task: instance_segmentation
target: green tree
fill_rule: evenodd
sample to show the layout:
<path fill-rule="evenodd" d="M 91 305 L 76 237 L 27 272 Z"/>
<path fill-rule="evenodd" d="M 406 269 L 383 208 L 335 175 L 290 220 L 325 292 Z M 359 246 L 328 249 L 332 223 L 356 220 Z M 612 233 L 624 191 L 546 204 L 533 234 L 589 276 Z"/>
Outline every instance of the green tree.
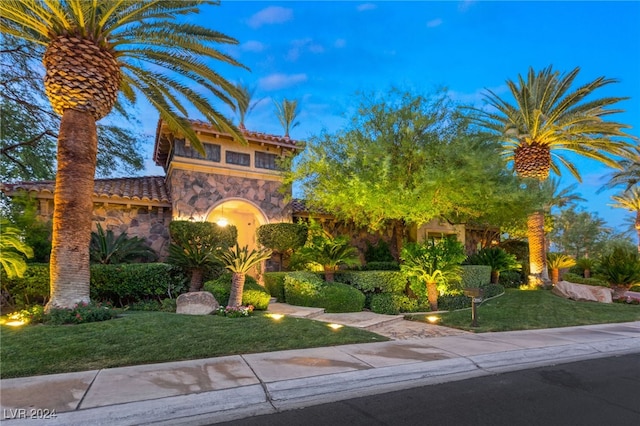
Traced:
<path fill-rule="evenodd" d="M 543 181 L 548 178 L 550 171 L 560 174 L 560 165 L 564 166 L 580 181 L 580 175 L 576 167 L 563 151 L 570 152 L 599 161 L 611 167 L 619 168 L 618 156 L 631 158 L 631 144 L 619 138 L 629 137 L 623 130 L 631 126 L 604 119 L 622 110 L 611 108 L 625 97 L 606 97 L 586 100 L 598 89 L 616 82 L 616 80 L 600 77 L 571 91 L 572 86 L 580 70 L 576 68 L 567 74 L 561 74 L 549 67 L 537 72 L 531 67 L 526 78 L 520 75 L 517 81 L 507 80 L 513 102 L 506 100 L 489 90 L 485 98 L 491 109 L 476 109 L 475 122 L 495 136 L 502 142 L 504 149 L 503 154 L 507 161 L 512 161 L 517 175 L 524 178 L 531 178 Z M 530 284 L 537 285 L 547 279 L 544 234 L 544 220 L 538 212 L 528 218 L 528 236 L 530 251 Z"/>
<path fill-rule="evenodd" d="M 620 194 L 611 197 L 615 202 L 612 206 L 617 208 L 621 208 L 629 211 L 635 214 L 635 220 L 634 225 L 637 235 L 637 243 L 638 253 L 640 253 L 640 186 L 636 186 Z"/>
<path fill-rule="evenodd" d="M 263 246 L 270 249 L 279 254 L 279 271 L 282 271 L 283 254 L 290 254 L 295 250 L 301 247 L 306 243 L 308 235 L 308 226 L 304 223 L 274 223 L 262 225 L 258 228 L 256 234 L 258 242 Z"/>
<path fill-rule="evenodd" d="M 574 207 L 563 210 L 554 217 L 554 228 L 550 235 L 552 246 L 560 252 L 569 254 L 576 259 L 584 257 L 596 257 L 602 251 L 604 243 L 612 236 L 612 230 L 606 226 L 606 222 L 596 214 L 584 211 L 577 211 Z"/>
<path fill-rule="evenodd" d="M 225 268 L 233 274 L 228 306 L 233 307 L 241 306 L 246 275 L 251 269 L 270 257 L 272 253 L 270 249 L 262 249 L 249 251 L 247 246 L 240 248 L 237 243 L 234 247 L 230 248 L 222 252 L 218 255 L 218 259 L 224 264 Z"/>
<path fill-rule="evenodd" d="M 297 119 L 299 113 L 298 106 L 298 100 L 292 100 L 284 99 L 279 103 L 274 101 L 276 108 L 276 115 L 279 121 L 282 126 L 285 133 L 285 137 L 289 138 L 291 130 L 299 125 L 299 121 Z"/>
<path fill-rule="evenodd" d="M 44 46 L 45 92 L 55 112 L 62 117 L 58 133 L 57 166 L 51 261 L 51 298 L 46 308 L 70 307 L 79 302 L 89 302 L 89 245 L 91 232 L 92 198 L 97 150 L 97 135 L 96 122 L 113 110 L 120 92 L 132 104 L 141 94 L 157 109 L 161 118 L 174 132 L 182 134 L 204 155 L 203 146 L 186 119 L 185 102 L 193 106 L 214 126 L 244 142 L 238 129 L 215 109 L 203 93 L 207 93 L 235 109 L 234 99 L 241 96 L 236 87 L 213 70 L 205 61 L 242 66 L 237 61 L 214 48 L 218 44 L 238 43 L 234 38 L 194 24 L 176 21 L 181 16 L 199 13 L 200 1 L 92 2 L 77 0 L 35 0 L 28 2 L 6 0 L 0 3 L 0 32 Z"/>
<path fill-rule="evenodd" d="M 19 229 L 11 226 L 7 220 L 2 219 L 0 222 L 0 263 L 6 273 L 8 278 L 22 277 L 27 268 L 24 257 L 29 258 L 33 256 L 33 252 L 31 248 L 24 243 Z"/>
<path fill-rule="evenodd" d="M 495 161 L 499 145 L 467 132 L 468 123 L 442 91 L 430 96 L 417 95 L 393 89 L 384 96 L 362 95 L 359 106 L 347 127 L 334 134 L 325 133 L 311 139 L 287 180 L 301 182 L 305 198 L 311 209 L 319 208 L 332 213 L 339 219 L 352 221 L 373 231 L 393 227 L 392 254 L 398 258 L 407 224 L 422 225 L 435 218 L 455 224 L 465 223 L 472 220 L 493 223 L 498 214 L 506 217 L 517 208 L 512 199 L 521 192 L 515 179 L 501 163 Z"/>
<path fill-rule="evenodd" d="M 431 311 L 438 311 L 438 295 L 448 290 L 451 285 L 461 281 L 461 262 L 465 259 L 464 248 L 458 241 L 448 238 L 438 240 L 433 239 L 420 243 L 409 243 L 403 246 L 401 257 L 402 261 L 401 270 L 405 275 L 418 281 L 419 285 L 426 285 L 426 292 Z"/>
<path fill-rule="evenodd" d="M 4 71 L 0 75 L 0 166 L 0 177 L 2 181 L 54 179 L 56 166 L 56 141 L 60 120 L 47 101 L 42 84 L 43 69 L 41 59 L 44 50 L 41 46 L 3 34 L 0 37 L 0 68 Z M 97 176 L 108 176 L 118 173 L 132 173 L 142 170 L 144 163 L 141 153 L 142 136 L 130 129 L 140 124 L 125 110 L 120 108 L 118 120 L 112 120 L 114 124 L 104 123 L 98 124 L 98 150 L 96 172 Z"/>

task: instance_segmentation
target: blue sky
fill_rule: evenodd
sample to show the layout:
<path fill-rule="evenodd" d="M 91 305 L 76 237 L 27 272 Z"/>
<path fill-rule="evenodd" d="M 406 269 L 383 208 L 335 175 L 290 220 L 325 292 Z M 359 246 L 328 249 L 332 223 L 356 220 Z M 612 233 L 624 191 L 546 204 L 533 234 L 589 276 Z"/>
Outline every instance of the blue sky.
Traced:
<path fill-rule="evenodd" d="M 500 1 L 390 2 L 223 1 L 220 6 L 204 8 L 202 14 L 192 18 L 195 22 L 236 38 L 240 44 L 221 48 L 250 68 L 251 72 L 228 66 L 216 66 L 220 73 L 231 81 L 240 81 L 256 88 L 255 99 L 263 99 L 246 118 L 247 129 L 276 134 L 284 133 L 275 115 L 273 100 L 298 99 L 300 103 L 299 126 L 291 131 L 292 138 L 305 140 L 323 130 L 336 131 L 344 125 L 354 106 L 354 94 L 358 91 L 385 91 L 393 85 L 425 94 L 439 87 L 446 87 L 455 100 L 482 106 L 483 91 L 487 88 L 506 95 L 505 80 L 517 78 L 532 66 L 537 70 L 550 65 L 563 72 L 581 67 L 577 83 L 584 83 L 600 76 L 618 79 L 619 83 L 600 90 L 599 96 L 622 96 L 632 98 L 619 104 L 627 112 L 615 116 L 616 120 L 631 125 L 630 134 L 640 137 L 640 2 L 504 2 Z M 608 207 L 610 192 L 596 194 L 609 170 L 592 161 L 575 159 L 584 180 L 578 190 L 589 202 L 583 206 L 597 213 L 615 227 L 620 227 L 627 212 Z M 146 174 L 162 174 L 162 170 L 153 166 L 150 160 L 157 115 L 143 104 L 140 118 L 149 137 Z M 575 182 L 565 169 L 561 182 L 568 184 Z"/>

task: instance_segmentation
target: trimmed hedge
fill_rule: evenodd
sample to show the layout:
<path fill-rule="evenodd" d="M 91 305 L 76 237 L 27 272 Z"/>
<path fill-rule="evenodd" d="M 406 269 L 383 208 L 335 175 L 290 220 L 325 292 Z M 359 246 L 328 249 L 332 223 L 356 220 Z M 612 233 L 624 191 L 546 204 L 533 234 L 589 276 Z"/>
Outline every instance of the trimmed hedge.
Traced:
<path fill-rule="evenodd" d="M 360 267 L 360 269 L 364 271 L 399 271 L 400 269 L 399 263 L 394 261 L 371 261 Z"/>
<path fill-rule="evenodd" d="M 562 279 L 571 283 L 588 285 L 595 286 L 610 287 L 609 283 L 603 280 L 596 278 L 585 278 L 579 275 L 568 272 L 564 274 Z"/>
<path fill-rule="evenodd" d="M 93 300 L 104 301 L 109 301 L 116 305 L 122 306 L 150 299 L 160 300 L 169 297 L 174 298 L 187 290 L 186 279 L 178 269 L 171 265 L 162 263 L 102 265 L 91 265 L 90 295 Z M 30 264 L 23 278 L 9 279 L 2 275 L 2 288 L 8 295 L 18 309 L 35 304 L 45 304 L 48 300 L 50 291 L 49 278 L 49 264 Z"/>
<path fill-rule="evenodd" d="M 506 288 L 517 288 L 524 283 L 523 277 L 521 272 L 517 271 L 502 271 L 499 276 L 498 283 Z"/>
<path fill-rule="evenodd" d="M 357 289 L 345 284 L 337 283 L 324 283 L 316 274 L 307 272 L 292 272 L 286 274 L 284 279 L 285 295 L 286 302 L 292 305 L 324 308 L 326 312 L 330 313 L 345 312 L 356 312 L 360 311 L 364 308 L 365 300 L 365 295 Z"/>
<path fill-rule="evenodd" d="M 265 287 L 272 297 L 276 297 L 278 302 L 285 302 L 284 280 L 286 275 L 289 273 L 285 272 L 268 272 L 263 275 L 265 284 Z"/>
<path fill-rule="evenodd" d="M 401 294 L 383 293 L 371 295 L 371 310 L 376 313 L 383 314 L 396 315 L 402 312 L 416 312 L 418 309 L 418 302 L 416 299 L 412 299 L 405 295 Z"/>
<path fill-rule="evenodd" d="M 253 305 L 255 310 L 267 310 L 271 296 L 267 290 L 258 284 L 254 278 L 247 275 L 245 279 L 243 290 L 242 304 L 246 306 Z M 230 294 L 233 274 L 229 273 L 225 273 L 216 280 L 209 281 L 204 284 L 204 290 L 212 293 L 221 306 L 227 306 Z"/>
<path fill-rule="evenodd" d="M 461 275 L 462 283 L 463 288 L 475 288 L 483 286 L 489 284 L 491 280 L 491 266 L 485 265 L 461 265 L 462 271 Z"/>
<path fill-rule="evenodd" d="M 348 284 L 365 293 L 391 293 L 400 294 L 404 293 L 407 283 L 405 275 L 398 271 L 346 271 L 336 274 L 336 281 Z"/>

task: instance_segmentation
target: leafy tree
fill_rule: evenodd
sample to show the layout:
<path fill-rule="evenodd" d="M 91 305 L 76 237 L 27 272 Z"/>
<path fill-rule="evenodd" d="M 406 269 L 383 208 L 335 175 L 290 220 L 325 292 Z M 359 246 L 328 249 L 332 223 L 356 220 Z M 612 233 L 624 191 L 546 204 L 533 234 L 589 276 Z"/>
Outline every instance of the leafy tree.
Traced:
<path fill-rule="evenodd" d="M 403 246 L 401 256 L 402 262 L 401 271 L 409 277 L 417 280 L 420 285 L 426 285 L 427 296 L 431 311 L 438 311 L 438 294 L 446 292 L 452 284 L 460 282 L 461 278 L 461 271 L 460 264 L 466 258 L 463 245 L 454 239 L 444 238 L 440 240 L 431 239 L 421 243 L 409 243 Z"/>
<path fill-rule="evenodd" d="M 190 274 L 190 292 L 201 291 L 205 274 L 219 263 L 218 254 L 237 243 L 237 229 L 233 226 L 221 227 L 214 223 L 204 222 L 172 221 L 169 226 L 170 235 L 172 242 L 169 248 L 169 262 L 179 267 Z"/>
<path fill-rule="evenodd" d="M 55 175 L 56 141 L 60 120 L 48 103 L 41 83 L 43 71 L 41 59 L 44 50 L 41 46 L 3 34 L 0 37 L 0 67 L 4 71 L 0 76 L 0 154 L 0 178 L 4 181 L 53 179 Z M 98 125 L 98 151 L 96 169 L 96 175 L 107 176 L 117 173 L 132 173 L 142 170 L 144 163 L 140 149 L 142 136 L 130 129 L 139 124 L 130 113 L 123 109 L 119 111 L 120 120 L 113 120 L 114 124 L 102 123 Z"/>
<path fill-rule="evenodd" d="M 570 268 L 576 265 L 576 260 L 570 256 L 560 253 L 548 253 L 547 258 L 547 263 L 552 272 L 551 278 L 553 285 L 557 284 L 559 280 L 559 273 L 560 269 Z"/>
<path fill-rule="evenodd" d="M 97 223 L 97 232 L 92 232 L 90 248 L 90 255 L 91 261 L 95 263 L 106 264 L 133 263 L 142 259 L 148 261 L 155 261 L 158 257 L 154 250 L 150 248 L 144 239 L 137 237 L 128 237 L 127 233 L 123 232 L 116 238 L 112 230 L 103 231 L 101 224 Z"/>
<path fill-rule="evenodd" d="M 604 244 L 613 234 L 611 229 L 606 226 L 606 222 L 596 214 L 584 211 L 578 211 L 574 208 L 570 208 L 561 211 L 554 219 L 554 228 L 550 235 L 551 241 L 556 250 L 569 254 L 575 258 L 588 257 L 596 257 L 602 251 Z"/>
<path fill-rule="evenodd" d="M 636 186 L 620 194 L 611 197 L 615 202 L 614 207 L 625 209 L 635 214 L 635 220 L 634 225 L 637 235 L 637 245 L 638 253 L 640 253 L 640 186 Z"/>
<path fill-rule="evenodd" d="M 8 220 L 12 226 L 20 230 L 24 243 L 33 249 L 33 256 L 29 261 L 37 263 L 48 263 L 51 250 L 51 241 L 50 239 L 52 230 L 51 221 L 46 221 L 38 216 L 38 201 L 30 194 L 25 192 L 16 194 L 9 199 L 2 200 L 5 208 L 1 216 Z"/>
<path fill-rule="evenodd" d="M 250 253 L 247 246 L 240 248 L 237 243 L 234 247 L 230 248 L 218 255 L 218 259 L 223 263 L 226 269 L 233 273 L 232 280 L 231 290 L 229 298 L 228 306 L 233 307 L 237 307 L 242 305 L 243 292 L 246 276 L 250 269 L 259 264 L 270 257 L 272 253 L 270 249 L 261 249 L 257 250 L 253 249 Z"/>
<path fill-rule="evenodd" d="M 274 101 L 276 108 L 276 115 L 279 121 L 282 126 L 285 133 L 285 137 L 289 137 L 291 130 L 299 125 L 297 118 L 299 113 L 298 106 L 298 100 L 292 100 L 284 99 L 279 103 Z"/>
<path fill-rule="evenodd" d="M 499 214 L 504 219 L 517 210 L 514 197 L 520 193 L 516 179 L 495 159 L 499 146 L 466 131 L 468 123 L 442 91 L 427 97 L 394 89 L 384 96 L 362 95 L 359 106 L 347 127 L 334 134 L 325 133 L 310 140 L 288 180 L 301 182 L 305 198 L 310 208 L 321 208 L 334 214 L 338 219 L 354 221 L 356 225 L 368 227 L 372 232 L 393 226 L 392 252 L 397 258 L 407 224 L 422 225 L 435 218 L 454 223 L 465 223 L 472 220 L 493 223 Z"/>
<path fill-rule="evenodd" d="M 0 221 L 0 263 L 6 273 L 8 278 L 22 277 L 27 268 L 24 257 L 29 258 L 33 256 L 33 252 L 31 248 L 25 244 L 21 237 L 20 230 L 11 226 L 9 222 L 4 219 Z"/>
<path fill-rule="evenodd" d="M 576 68 L 567 74 L 561 74 L 549 67 L 537 72 L 531 67 L 526 78 L 520 75 L 517 81 L 507 80 L 513 102 L 511 103 L 489 90 L 485 98 L 491 109 L 476 109 L 475 122 L 494 135 L 502 142 L 504 149 L 503 154 L 507 161 L 512 161 L 517 175 L 524 178 L 531 178 L 543 181 L 548 178 L 550 171 L 560 174 L 560 165 L 564 166 L 580 181 L 580 175 L 574 164 L 561 151 L 566 151 L 599 161 L 614 168 L 620 168 L 616 156 L 631 158 L 631 144 L 615 137 L 629 137 L 623 130 L 629 125 L 605 120 L 607 116 L 622 111 L 611 108 L 626 98 L 608 97 L 586 100 L 597 89 L 615 83 L 617 80 L 601 77 L 570 91 L 580 69 Z M 537 284 L 546 279 L 544 231 L 544 221 L 540 214 L 533 213 L 529 218 L 528 227 L 530 254 L 530 284 Z"/>
<path fill-rule="evenodd" d="M 212 125 L 243 141 L 243 137 L 236 127 L 216 110 L 205 96 L 205 92 L 235 108 L 233 99 L 241 96 L 235 86 L 216 73 L 206 61 L 242 66 L 237 61 L 215 49 L 216 44 L 238 43 L 233 38 L 194 24 L 177 22 L 175 18 L 199 12 L 200 1 L 92 2 L 77 0 L 35 0 L 30 2 L 0 1 L 0 32 L 44 46 L 45 92 L 55 112 L 61 116 L 58 138 L 56 183 L 51 262 L 51 299 L 46 308 L 68 308 L 79 302 L 89 302 L 89 247 L 91 228 L 92 198 L 97 150 L 97 135 L 96 122 L 106 116 L 115 106 L 120 92 L 131 103 L 141 94 L 156 108 L 171 130 L 184 135 L 198 151 L 204 154 L 203 146 L 186 119 L 185 101 L 194 106 Z"/>
<path fill-rule="evenodd" d="M 515 255 L 507 253 L 504 249 L 496 247 L 482 248 L 479 252 L 469 257 L 468 263 L 474 265 L 487 265 L 491 266 L 491 283 L 497 284 L 499 281 L 499 277 L 501 272 L 513 270 L 519 270 L 523 267 L 517 260 Z"/>
<path fill-rule="evenodd" d="M 274 223 L 262 225 L 258 228 L 256 233 L 258 242 L 263 246 L 270 249 L 279 254 L 279 270 L 282 270 L 283 254 L 288 253 L 288 254 L 301 247 L 306 243 L 308 235 L 308 228 L 306 224 L 302 223 Z"/>

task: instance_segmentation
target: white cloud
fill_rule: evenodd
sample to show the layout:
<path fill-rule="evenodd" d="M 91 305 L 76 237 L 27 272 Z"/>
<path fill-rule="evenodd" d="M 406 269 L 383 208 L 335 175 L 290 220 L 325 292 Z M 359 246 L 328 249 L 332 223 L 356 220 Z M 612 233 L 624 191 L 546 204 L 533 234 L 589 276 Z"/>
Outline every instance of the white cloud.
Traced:
<path fill-rule="evenodd" d="M 476 0 L 463 0 L 459 2 L 458 6 L 458 10 L 461 12 L 466 12 L 475 2 L 476 4 Z"/>
<path fill-rule="evenodd" d="M 344 48 L 346 45 L 346 40 L 344 39 L 336 39 L 334 43 L 334 47 L 339 48 Z"/>
<path fill-rule="evenodd" d="M 370 3 L 365 3 L 357 6 L 357 10 L 360 12 L 370 10 L 376 9 L 377 7 L 377 5 Z"/>
<path fill-rule="evenodd" d="M 240 45 L 240 48 L 244 51 L 256 52 L 260 52 L 264 50 L 266 46 L 262 43 L 258 41 L 252 40 L 250 40 Z"/>
<path fill-rule="evenodd" d="M 440 26 L 443 22 L 444 21 L 440 18 L 436 18 L 427 22 L 427 27 L 432 28 Z"/>
<path fill-rule="evenodd" d="M 303 52 L 307 51 L 316 54 L 323 53 L 325 49 L 321 44 L 315 43 L 311 38 L 301 39 L 291 41 L 291 47 L 286 56 L 287 61 L 296 61 Z"/>
<path fill-rule="evenodd" d="M 275 6 L 270 6 L 258 12 L 250 17 L 247 22 L 248 25 L 254 29 L 266 24 L 278 24 L 286 22 L 293 18 L 293 10 L 291 9 Z"/>
<path fill-rule="evenodd" d="M 260 79 L 258 84 L 261 90 L 276 90 L 285 88 L 290 87 L 303 82 L 307 81 L 307 75 L 303 73 L 297 74 L 289 74 L 275 73 L 277 74 L 272 74 Z"/>

